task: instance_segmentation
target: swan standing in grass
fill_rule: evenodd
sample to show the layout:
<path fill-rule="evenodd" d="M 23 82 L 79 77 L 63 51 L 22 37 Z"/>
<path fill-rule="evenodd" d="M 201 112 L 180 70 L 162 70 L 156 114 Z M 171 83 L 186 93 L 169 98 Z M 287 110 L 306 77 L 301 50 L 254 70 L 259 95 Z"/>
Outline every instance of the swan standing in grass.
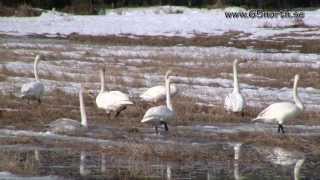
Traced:
<path fill-rule="evenodd" d="M 74 134 L 81 133 L 87 130 L 88 125 L 87 123 L 87 119 L 83 97 L 83 90 L 82 86 L 80 87 L 79 96 L 80 108 L 81 118 L 81 122 L 72 119 L 66 118 L 60 118 L 49 124 L 49 128 L 50 128 L 49 132 L 67 134 Z"/>
<path fill-rule="evenodd" d="M 226 111 L 231 112 L 241 112 L 243 117 L 244 114 L 243 113 L 245 106 L 245 100 L 240 91 L 238 79 L 237 68 L 238 64 L 238 60 L 236 59 L 233 64 L 233 68 L 234 88 L 231 94 L 230 92 L 225 99 L 225 102 L 224 107 Z"/>
<path fill-rule="evenodd" d="M 284 121 L 286 121 L 295 117 L 304 111 L 304 107 L 297 93 L 297 87 L 299 79 L 299 75 L 297 74 L 294 79 L 293 92 L 293 98 L 295 103 L 288 102 L 284 102 L 276 103 L 272 104 L 260 113 L 259 114 L 253 121 L 257 121 L 259 120 L 267 123 L 271 123 L 275 122 L 278 123 L 278 133 L 283 132 L 281 133 L 285 133 L 284 130 L 283 125 Z"/>
<path fill-rule="evenodd" d="M 112 112 L 116 112 L 115 117 L 117 117 L 121 112 L 127 108 L 127 105 L 132 105 L 133 103 L 134 102 L 130 101 L 129 96 L 126 94 L 122 92 L 118 91 L 105 91 L 105 78 L 104 80 L 105 69 L 101 69 L 100 72 L 101 85 L 101 89 L 97 97 L 96 98 L 96 104 L 98 108 L 103 109 L 109 114 Z"/>
<path fill-rule="evenodd" d="M 168 131 L 168 128 L 167 121 L 174 118 L 175 116 L 175 112 L 172 105 L 171 101 L 170 92 L 170 86 L 171 80 L 170 76 L 166 76 L 165 82 L 166 92 L 166 106 L 162 105 L 163 106 L 159 106 L 153 107 L 147 110 L 147 111 L 144 115 L 143 119 L 140 121 L 143 123 L 150 123 L 154 125 L 156 133 L 158 134 L 158 125 L 159 125 L 163 124 L 165 128 L 166 131 Z"/>
<path fill-rule="evenodd" d="M 156 103 L 165 99 L 166 97 L 166 90 L 165 86 L 161 85 L 159 85 L 148 89 L 143 93 L 140 96 L 140 97 L 143 101 L 152 103 Z M 178 92 L 177 88 L 175 84 L 171 84 L 170 87 L 170 95 L 173 96 Z M 165 77 L 165 79 L 167 79 L 169 75 L 170 77 L 171 71 L 167 71 Z"/>
<path fill-rule="evenodd" d="M 24 98 L 28 99 L 28 100 L 32 99 L 33 100 L 37 100 L 40 104 L 41 102 L 41 97 L 43 96 L 44 90 L 44 86 L 41 82 L 38 76 L 38 69 L 37 71 L 39 61 L 40 59 L 40 55 L 36 55 L 34 63 L 34 71 L 35 81 L 29 83 L 23 84 L 22 88 L 21 89 L 21 97 Z"/>

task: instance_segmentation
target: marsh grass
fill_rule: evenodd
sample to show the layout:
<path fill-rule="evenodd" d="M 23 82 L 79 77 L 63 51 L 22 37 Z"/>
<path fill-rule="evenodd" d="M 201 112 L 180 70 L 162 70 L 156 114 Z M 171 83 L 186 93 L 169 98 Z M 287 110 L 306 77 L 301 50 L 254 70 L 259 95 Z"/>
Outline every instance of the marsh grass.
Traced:
<path fill-rule="evenodd" d="M 17 152 L 13 152 L 3 151 L 1 154 L 0 167 L 1 171 L 5 171 L 10 172 L 15 174 L 26 175 L 34 175 L 38 173 L 39 169 L 38 170 L 39 165 L 37 161 L 36 161 L 32 152 L 25 152 L 21 153 Z"/>

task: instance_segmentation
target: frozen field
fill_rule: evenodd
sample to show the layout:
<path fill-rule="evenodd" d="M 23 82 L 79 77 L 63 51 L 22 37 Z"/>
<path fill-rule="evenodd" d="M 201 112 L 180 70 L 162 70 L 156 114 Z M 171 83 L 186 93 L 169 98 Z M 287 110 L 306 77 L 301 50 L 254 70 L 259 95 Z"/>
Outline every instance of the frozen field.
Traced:
<path fill-rule="evenodd" d="M 121 10 L 108 11 L 106 16 L 74 16 L 53 12 L 49 12 L 33 18 L 0 18 L 0 179 L 103 179 L 107 178 L 124 179 L 237 179 L 317 179 L 320 175 L 319 163 L 320 109 L 320 37 L 319 22 L 320 11 L 307 11 L 303 27 L 289 27 L 295 22 L 287 19 L 279 20 L 256 19 L 226 20 L 222 10 L 201 10 L 182 8 L 156 7 L 151 9 Z M 180 92 L 172 99 L 178 117 L 169 123 L 169 133 L 160 128 L 160 134 L 156 135 L 152 126 L 140 123 L 144 113 L 149 106 L 139 101 L 139 94 L 151 86 L 164 84 L 164 73 L 171 68 L 177 75 L 173 80 Z M 306 108 L 304 114 L 285 123 L 286 135 L 277 134 L 277 125 L 273 124 L 251 123 L 251 119 L 271 103 L 282 101 L 293 101 L 292 92 L 294 74 L 300 74 L 298 93 Z M 127 109 L 117 118 L 108 118 L 104 111 L 96 109 L 95 98 L 100 88 L 99 71 L 102 66 L 106 68 L 106 87 L 110 90 L 121 90 L 128 93 L 136 104 Z M 77 95 L 81 83 L 85 87 L 84 99 L 88 116 L 89 131 L 84 134 L 71 136 L 46 133 L 47 124 L 60 117 L 80 119 L 79 104 Z M 232 70 L 232 63 L 235 58 L 240 61 L 238 72 L 241 90 L 248 104 L 244 116 L 223 112 L 224 97 L 233 89 Z M 41 105 L 30 103 L 19 98 L 22 84 L 33 80 L 33 61 L 36 54 L 40 54 L 42 58 L 39 64 L 39 76 L 45 86 L 46 91 Z"/>

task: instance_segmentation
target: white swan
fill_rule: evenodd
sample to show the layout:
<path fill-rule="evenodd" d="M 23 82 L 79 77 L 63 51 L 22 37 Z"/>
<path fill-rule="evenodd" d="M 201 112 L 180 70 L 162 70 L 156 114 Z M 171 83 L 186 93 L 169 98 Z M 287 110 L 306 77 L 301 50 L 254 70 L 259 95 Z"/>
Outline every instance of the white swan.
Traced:
<path fill-rule="evenodd" d="M 159 85 L 148 89 L 143 93 L 140 96 L 140 97 L 143 101 L 148 102 L 156 103 L 165 99 L 166 97 L 166 90 L 165 86 L 161 85 Z M 170 87 L 170 95 L 173 96 L 178 92 L 177 88 L 175 84 L 171 84 Z M 165 79 L 167 79 L 167 77 L 171 75 L 171 71 L 170 70 L 166 72 Z"/>
<path fill-rule="evenodd" d="M 21 97 L 29 100 L 30 99 L 34 99 L 41 103 L 41 97 L 43 96 L 44 90 L 44 86 L 41 82 L 38 76 L 38 72 L 37 69 L 40 58 L 40 55 L 38 55 L 35 57 L 34 66 L 34 71 L 35 81 L 28 83 L 22 85 L 21 92 Z"/>
<path fill-rule="evenodd" d="M 81 85 L 79 93 L 80 108 L 81 118 L 81 122 L 72 119 L 66 118 L 60 118 L 49 124 L 49 132 L 67 134 L 72 134 L 81 133 L 87 130 L 88 125 L 87 123 L 87 119 L 83 97 L 83 92 L 82 94 L 83 89 Z"/>
<path fill-rule="evenodd" d="M 98 108 L 103 109 L 109 114 L 112 112 L 116 112 L 115 118 L 116 117 L 120 114 L 121 110 L 122 111 L 126 109 L 127 107 L 127 105 L 132 105 L 133 103 L 134 102 L 130 101 L 129 96 L 126 94 L 122 92 L 118 91 L 105 91 L 105 83 L 104 76 L 105 70 L 103 69 L 100 70 L 101 87 L 100 91 L 97 97 L 96 98 L 96 104 Z"/>
<path fill-rule="evenodd" d="M 264 122 L 271 123 L 275 122 L 278 123 L 278 134 L 281 130 L 283 134 L 284 133 L 283 122 L 295 117 L 304 111 L 304 107 L 297 93 L 297 86 L 299 79 L 299 75 L 295 75 L 294 81 L 293 92 L 293 98 L 295 103 L 288 102 L 284 102 L 276 103 L 272 104 L 261 112 L 253 121 L 255 121 L 260 120 Z"/>
<path fill-rule="evenodd" d="M 238 60 L 236 59 L 233 64 L 233 68 L 234 88 L 231 94 L 230 92 L 225 99 L 225 102 L 224 107 L 226 111 L 231 112 L 241 112 L 243 116 L 243 111 L 245 107 L 245 100 L 240 91 L 238 79 L 237 68 L 238 64 Z"/>
<path fill-rule="evenodd" d="M 175 116 L 175 112 L 172 105 L 171 101 L 170 92 L 170 77 L 168 76 L 165 81 L 166 93 L 166 106 L 162 105 L 163 106 L 159 106 L 153 107 L 148 109 L 144 115 L 143 119 L 140 121 L 143 123 L 150 123 L 154 125 L 156 133 L 158 134 L 158 125 L 164 124 L 165 130 L 168 131 L 167 121 L 174 118 Z"/>

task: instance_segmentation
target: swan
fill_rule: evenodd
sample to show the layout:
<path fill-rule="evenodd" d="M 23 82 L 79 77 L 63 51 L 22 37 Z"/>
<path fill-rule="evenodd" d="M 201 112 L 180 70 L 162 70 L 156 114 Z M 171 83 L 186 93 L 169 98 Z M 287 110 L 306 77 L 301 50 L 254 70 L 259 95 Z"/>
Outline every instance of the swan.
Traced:
<path fill-rule="evenodd" d="M 166 106 L 163 105 L 154 107 L 148 109 L 144 115 L 143 119 L 140 121 L 143 123 L 150 123 L 154 125 L 155 127 L 156 134 L 158 134 L 158 125 L 159 125 L 163 124 L 165 128 L 166 131 L 168 131 L 167 121 L 174 118 L 175 116 L 175 112 L 172 105 L 171 101 L 170 92 L 170 83 L 171 79 L 170 76 L 167 76 L 165 80 L 166 94 Z"/>
<path fill-rule="evenodd" d="M 232 92 L 228 94 L 226 98 L 225 97 L 225 102 L 224 107 L 226 111 L 231 112 L 241 112 L 243 117 L 243 111 L 245 107 L 245 100 L 240 91 L 238 79 L 237 68 L 238 64 L 238 60 L 236 58 L 233 63 L 233 69 L 234 87 Z"/>
<path fill-rule="evenodd" d="M 161 85 L 159 85 L 148 89 L 143 93 L 140 96 L 141 99 L 146 102 L 151 102 L 156 103 L 165 99 L 166 95 L 166 90 L 165 86 Z M 178 92 L 177 88 L 175 84 L 171 84 L 170 87 L 170 91 L 171 89 L 170 95 L 173 96 Z M 167 79 L 167 77 L 171 75 L 171 71 L 170 70 L 166 72 L 165 79 Z"/>
<path fill-rule="evenodd" d="M 105 70 L 104 68 L 100 70 L 101 89 L 97 97 L 96 98 L 96 104 L 98 108 L 103 109 L 109 114 L 112 112 L 116 112 L 115 118 L 116 117 L 121 113 L 121 112 L 127 108 L 127 105 L 132 105 L 133 103 L 134 102 L 130 101 L 129 96 L 126 94 L 122 92 L 118 91 L 105 91 L 105 82 L 104 78 Z"/>
<path fill-rule="evenodd" d="M 284 121 L 286 121 L 297 116 L 298 115 L 303 112 L 304 108 L 304 106 L 301 101 L 297 93 L 297 87 L 299 79 L 299 75 L 297 73 L 294 78 L 293 93 L 293 98 L 295 103 L 287 102 L 283 102 L 271 104 L 271 105 L 258 114 L 258 116 L 254 119 L 251 121 L 255 121 L 260 120 L 264 122 L 270 123 L 274 122 L 278 123 L 278 133 L 283 132 L 281 133 L 285 133 L 284 130 L 283 125 Z"/>
<path fill-rule="evenodd" d="M 88 126 L 87 121 L 87 117 L 86 115 L 84 102 L 83 97 L 83 89 L 81 85 L 80 87 L 79 94 L 80 110 L 81 118 L 81 122 L 72 119 L 66 118 L 60 118 L 49 124 L 49 128 L 50 128 L 49 132 L 55 133 L 70 134 L 80 133 L 86 131 Z"/>
<path fill-rule="evenodd" d="M 37 100 L 39 103 L 40 105 L 41 101 L 41 97 L 43 96 L 44 90 L 44 86 L 41 82 L 38 76 L 38 72 L 37 69 L 40 58 L 40 55 L 36 55 L 34 62 L 34 71 L 35 81 L 28 83 L 22 85 L 21 92 L 21 96 L 22 98 L 31 99 Z"/>

